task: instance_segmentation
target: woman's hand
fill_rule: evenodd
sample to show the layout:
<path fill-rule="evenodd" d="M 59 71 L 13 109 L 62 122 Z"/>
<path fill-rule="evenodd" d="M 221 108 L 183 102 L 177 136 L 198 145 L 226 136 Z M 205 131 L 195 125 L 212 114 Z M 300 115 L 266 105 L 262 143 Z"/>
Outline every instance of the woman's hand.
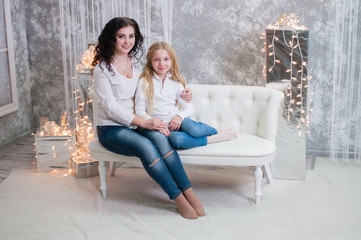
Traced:
<path fill-rule="evenodd" d="M 164 123 L 162 120 L 155 118 L 151 118 L 147 120 L 145 120 L 145 123 L 143 127 L 150 130 L 157 130 L 162 133 L 166 136 L 168 137 L 170 134 L 170 132 L 168 128 L 168 124 Z"/>
<path fill-rule="evenodd" d="M 161 120 L 156 118 L 144 119 L 136 115 L 132 122 L 133 125 L 139 126 L 146 129 L 151 130 L 157 130 L 162 133 L 166 136 L 168 137 L 170 134 L 168 127 L 168 124 L 165 123 Z"/>
<path fill-rule="evenodd" d="M 182 118 L 178 115 L 176 115 L 169 123 L 169 131 L 175 131 L 179 130 L 180 127 L 182 122 Z"/>
<path fill-rule="evenodd" d="M 157 130 L 168 129 L 168 125 L 161 120 L 156 118 L 149 118 L 151 119 L 144 120 L 144 123 L 142 127 L 151 130 Z"/>
<path fill-rule="evenodd" d="M 170 135 L 170 132 L 168 128 L 163 129 L 163 128 L 159 130 L 158 131 L 162 133 L 167 137 Z"/>
<path fill-rule="evenodd" d="M 190 89 L 187 87 L 185 87 L 183 92 L 181 94 L 180 92 L 180 97 L 188 103 L 190 103 L 192 99 L 192 93 L 191 89 Z"/>

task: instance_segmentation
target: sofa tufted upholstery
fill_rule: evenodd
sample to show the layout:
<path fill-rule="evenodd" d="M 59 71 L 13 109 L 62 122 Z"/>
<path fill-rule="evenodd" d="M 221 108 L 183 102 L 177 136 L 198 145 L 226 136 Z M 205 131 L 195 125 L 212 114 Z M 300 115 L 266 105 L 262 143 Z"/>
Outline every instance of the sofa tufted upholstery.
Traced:
<path fill-rule="evenodd" d="M 204 146 L 191 149 L 177 150 L 183 163 L 188 164 L 223 166 L 247 166 L 254 167 L 255 187 L 255 198 L 257 205 L 260 201 L 263 169 L 268 182 L 272 183 L 272 177 L 270 169 L 270 163 L 275 160 L 276 152 L 276 141 L 277 125 L 280 103 L 283 98 L 283 94 L 279 91 L 263 87 L 230 85 L 187 85 L 192 89 L 193 95 L 193 105 L 195 109 L 193 119 L 197 121 L 202 121 L 216 128 L 232 128 L 238 132 L 238 136 L 235 140 L 211 144 Z M 114 175 L 115 168 L 113 162 L 117 162 L 140 161 L 133 157 L 129 157 L 116 154 L 108 151 L 100 145 L 99 141 L 96 139 L 89 144 L 91 156 L 99 161 L 99 172 L 103 197 L 106 197 L 106 168 L 105 161 L 111 162 L 109 171 L 110 175 Z M 96 119 L 96 110 L 97 102 L 94 94 L 91 94 L 93 105 L 94 119 Z"/>

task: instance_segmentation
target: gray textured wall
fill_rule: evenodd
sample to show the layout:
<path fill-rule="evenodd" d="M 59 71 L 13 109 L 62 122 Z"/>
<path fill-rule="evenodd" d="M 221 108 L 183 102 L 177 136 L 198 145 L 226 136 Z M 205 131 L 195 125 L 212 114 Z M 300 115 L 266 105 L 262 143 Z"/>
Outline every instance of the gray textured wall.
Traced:
<path fill-rule="evenodd" d="M 265 0 L 245 1 L 226 0 L 222 1 L 212 0 L 187 0 L 185 1 L 174 1 L 175 13 L 173 19 L 173 38 L 172 43 L 178 55 L 180 66 L 186 81 L 194 83 L 227 84 L 258 85 L 262 86 L 266 83 L 261 71 L 265 62 L 265 56 L 260 50 L 263 46 L 264 40 L 259 38 L 269 24 L 274 24 L 283 13 L 294 13 L 303 19 L 303 24 L 310 28 L 309 74 L 313 76 L 309 84 L 309 93 L 310 105 L 314 110 L 310 115 L 310 133 L 307 138 L 309 150 L 327 150 L 329 145 L 330 107 L 332 86 L 334 29 L 335 9 L 335 0 L 310 0 L 306 1 L 296 0 L 292 1 L 284 0 L 269 1 Z"/>
<path fill-rule="evenodd" d="M 62 50 L 59 12 L 59 0 L 34 0 L 29 4 L 28 11 L 28 19 L 27 23 L 29 54 L 32 88 L 32 103 L 34 116 L 35 126 L 38 126 L 38 119 L 43 116 L 60 124 L 60 119 L 61 115 L 65 109 L 65 98 Z"/>
<path fill-rule="evenodd" d="M 265 81 L 262 75 L 262 69 L 265 62 L 264 54 L 260 51 L 263 46 L 264 40 L 259 38 L 269 23 L 275 23 L 282 13 L 295 13 L 303 19 L 303 23 L 310 28 L 309 74 L 313 76 L 309 86 L 311 106 L 314 110 L 311 115 L 310 134 L 307 138 L 309 149 L 327 150 L 329 146 L 330 106 L 332 83 L 334 31 L 333 27 L 335 16 L 335 0 L 271 0 L 257 0 L 253 1 L 235 0 L 186 0 L 174 2 L 173 28 L 172 43 L 177 53 L 182 73 L 188 83 L 264 85 Z M 26 8 L 25 0 L 13 0 L 12 5 L 12 12 L 19 11 L 18 16 L 14 23 L 14 37 L 16 49 L 16 57 L 20 110 L 16 113 L 0 118 L 1 134 L 0 144 L 23 132 L 27 131 L 33 127 L 33 118 L 36 125 L 40 115 L 56 121 L 65 107 L 61 46 L 59 20 L 58 0 L 35 0 Z M 160 8 L 153 7 L 153 40 L 160 40 L 162 35 Z M 31 73 L 31 85 L 29 79 L 29 65 Z M 29 35 L 27 40 L 24 31 Z M 31 105 L 34 112 L 34 118 L 32 114 Z M 27 48 L 30 54 L 28 59 Z"/>

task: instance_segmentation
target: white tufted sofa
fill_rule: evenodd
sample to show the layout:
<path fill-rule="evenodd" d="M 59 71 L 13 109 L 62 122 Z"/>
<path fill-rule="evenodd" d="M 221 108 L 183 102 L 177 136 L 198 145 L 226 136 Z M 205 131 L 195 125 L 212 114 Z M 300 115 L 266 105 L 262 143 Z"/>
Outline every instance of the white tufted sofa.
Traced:
<path fill-rule="evenodd" d="M 193 95 L 193 105 L 195 109 L 193 119 L 207 123 L 212 126 L 218 128 L 232 128 L 238 132 L 238 136 L 235 140 L 211 144 L 206 146 L 183 150 L 177 150 L 183 163 L 210 166 L 243 166 L 254 167 L 255 189 L 254 195 L 256 203 L 259 203 L 261 194 L 262 176 L 264 171 L 266 179 L 268 183 L 272 183 L 272 175 L 270 169 L 270 163 L 275 160 L 276 148 L 276 142 L 277 124 L 280 104 L 283 98 L 283 94 L 279 91 L 263 87 L 230 85 L 187 85 L 192 89 Z M 100 188 L 105 199 L 106 195 L 106 173 L 107 169 L 105 161 L 110 161 L 109 170 L 110 176 L 114 175 L 116 162 L 141 162 L 135 157 L 129 157 L 115 154 L 102 147 L 96 138 L 89 146 L 91 156 L 99 161 Z M 97 103 L 93 93 L 91 96 L 93 103 L 94 121 L 96 117 Z"/>

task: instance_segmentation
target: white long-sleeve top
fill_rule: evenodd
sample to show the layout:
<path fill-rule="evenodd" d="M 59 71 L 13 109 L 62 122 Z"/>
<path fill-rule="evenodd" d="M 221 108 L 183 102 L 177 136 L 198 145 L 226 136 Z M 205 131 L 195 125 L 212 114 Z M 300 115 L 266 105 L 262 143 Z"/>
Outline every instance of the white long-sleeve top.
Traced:
<path fill-rule="evenodd" d="M 172 74 L 168 73 L 165 79 L 163 85 L 161 79 L 154 73 L 153 79 L 152 79 L 154 87 L 153 110 L 151 113 L 148 113 L 147 101 L 146 96 L 142 89 L 144 78 L 140 79 L 138 83 L 135 100 L 135 109 L 136 115 L 146 119 L 148 119 L 152 117 L 162 119 L 165 123 L 169 123 L 177 114 L 183 119 L 192 115 L 194 110 L 192 104 L 186 102 L 180 98 L 180 94 L 184 89 L 182 84 L 171 79 L 171 75 Z M 177 100 L 181 106 L 181 110 L 175 105 Z"/>
<path fill-rule="evenodd" d="M 135 116 L 134 111 L 134 101 L 133 101 L 139 77 L 143 70 L 142 64 L 134 59 L 132 61 L 133 73 L 133 77 L 129 79 L 119 73 L 113 65 L 111 65 L 114 74 L 107 69 L 106 64 L 102 62 L 95 66 L 93 73 L 93 89 L 98 99 L 97 125 L 119 125 L 129 127 Z M 99 68 L 101 64 L 103 69 Z"/>

